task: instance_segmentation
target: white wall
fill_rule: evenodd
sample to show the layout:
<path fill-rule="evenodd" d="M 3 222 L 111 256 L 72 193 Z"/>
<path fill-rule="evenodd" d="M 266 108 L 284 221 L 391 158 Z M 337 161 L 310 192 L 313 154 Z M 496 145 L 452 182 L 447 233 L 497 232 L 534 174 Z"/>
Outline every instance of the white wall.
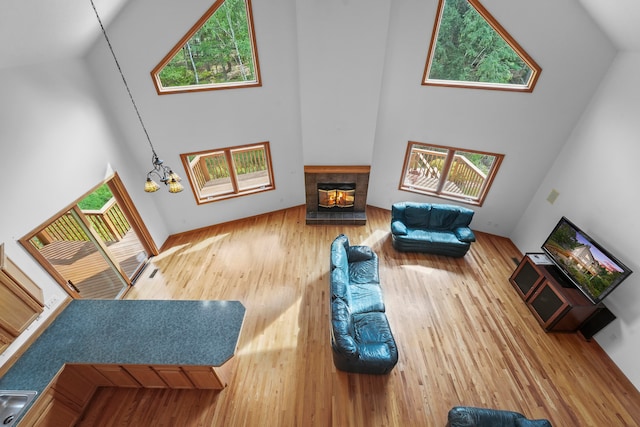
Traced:
<path fill-rule="evenodd" d="M 107 118 L 101 101 L 94 91 L 95 83 L 88 74 L 84 62 L 79 60 L 66 60 L 58 62 L 20 68 L 0 69 L 0 142 L 2 150 L 0 157 L 0 169 L 3 173 L 2 208 L 2 220 L 0 224 L 0 242 L 4 242 L 7 255 L 44 290 L 46 308 L 41 317 L 0 356 L 0 364 L 5 362 L 67 295 L 26 251 L 17 241 L 115 172 L 119 173 L 129 189 L 129 173 L 132 169 L 114 131 Z M 137 205 L 152 233 L 163 242 L 167 234 L 161 218 L 145 215 L 154 208 L 143 202 Z"/>
<path fill-rule="evenodd" d="M 320 1 L 296 0 L 297 16 L 297 33 L 299 62 L 302 135 L 305 165 L 371 165 L 386 45 L 390 0 L 330 0 Z"/>
<path fill-rule="evenodd" d="M 483 206 L 477 209 L 471 226 L 475 229 L 506 236 L 512 231 L 545 174 L 563 145 L 615 54 L 615 50 L 577 1 L 563 2 L 544 0 L 532 2 L 500 0 L 482 0 L 483 4 L 543 69 L 533 94 L 498 91 L 420 86 L 438 1 L 407 0 L 394 2 L 391 11 L 381 98 L 373 156 L 369 199 L 370 204 L 388 209 L 393 202 L 404 200 L 437 202 L 442 200 L 397 190 L 408 140 L 505 154 L 505 159 Z"/>
<path fill-rule="evenodd" d="M 212 5 L 211 0 L 195 0 L 187 2 L 159 2 L 152 0 L 137 0 L 127 4 L 121 13 L 108 28 L 108 35 L 151 139 L 160 158 L 184 178 L 185 189 L 182 193 L 170 194 L 164 189 L 141 197 L 152 198 L 167 216 L 168 227 L 171 234 L 302 204 L 304 200 L 302 151 L 298 89 L 295 7 L 294 0 L 253 1 L 254 21 L 263 86 L 256 88 L 231 89 L 158 96 L 149 73 Z M 179 154 L 247 144 L 270 141 L 276 190 L 198 206 L 189 185 Z M 126 137 L 126 142 L 132 152 L 140 187 L 144 184 L 146 172 L 151 169 L 151 152 L 105 42 L 100 39 L 87 59 Z M 149 20 L 149 12 L 153 10 L 153 19 Z"/>
<path fill-rule="evenodd" d="M 561 216 L 566 216 L 593 238 L 610 251 L 635 272 L 605 299 L 605 305 L 619 318 L 596 335 L 596 340 L 636 386 L 640 389 L 640 367 L 637 362 L 637 355 L 640 351 L 640 262 L 637 257 L 640 252 L 640 231 L 637 213 L 639 209 L 637 162 L 640 157 L 640 145 L 637 140 L 640 133 L 640 88 L 630 82 L 640 66 L 640 53 L 619 53 L 587 110 L 554 164 L 547 174 L 511 237 L 521 251 L 539 251 L 542 243 Z M 559 197 L 553 205 L 545 200 L 552 189 L 559 191 Z"/>

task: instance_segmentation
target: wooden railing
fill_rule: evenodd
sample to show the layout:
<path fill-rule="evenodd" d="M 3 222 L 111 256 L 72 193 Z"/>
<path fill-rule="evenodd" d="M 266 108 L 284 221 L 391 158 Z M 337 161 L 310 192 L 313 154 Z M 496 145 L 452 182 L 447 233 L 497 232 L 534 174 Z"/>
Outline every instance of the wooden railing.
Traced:
<path fill-rule="evenodd" d="M 91 224 L 93 229 L 105 243 L 119 242 L 132 227 L 127 220 L 120 207 L 116 202 L 115 198 L 111 198 L 100 210 L 82 210 L 83 213 Z M 32 239 L 32 243 L 40 248 L 54 241 L 89 241 L 90 239 L 72 214 L 68 213 L 63 215 L 39 233 Z"/>
<path fill-rule="evenodd" d="M 217 152 L 204 155 L 196 155 L 191 158 L 189 163 L 194 177 L 199 189 L 203 188 L 207 182 L 230 177 L 230 170 L 225 152 Z M 250 148 L 243 150 L 235 150 L 230 153 L 236 173 L 238 176 L 267 170 L 267 163 L 265 155 L 265 151 L 263 147 L 257 148 Z"/>
<path fill-rule="evenodd" d="M 480 193 L 486 179 L 486 175 L 476 166 L 465 157 L 457 154 L 453 157 L 452 164 L 447 179 L 456 185 L 460 193 L 472 197 L 477 197 Z M 409 162 L 409 173 L 437 179 L 439 180 L 444 166 L 447 154 L 442 152 L 413 148 Z"/>

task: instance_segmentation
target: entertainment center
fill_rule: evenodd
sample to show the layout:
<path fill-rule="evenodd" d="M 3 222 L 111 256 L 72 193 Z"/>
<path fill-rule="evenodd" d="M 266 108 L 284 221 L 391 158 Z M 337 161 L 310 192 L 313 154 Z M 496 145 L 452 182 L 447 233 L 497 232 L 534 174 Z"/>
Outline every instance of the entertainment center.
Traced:
<path fill-rule="evenodd" d="M 544 253 L 526 253 L 509 280 L 520 295 L 543 328 L 548 332 L 580 332 L 582 336 L 589 339 L 616 318 L 601 301 L 626 279 L 633 272 L 629 268 L 581 229 L 563 216 L 556 225 L 541 247 Z"/>
<path fill-rule="evenodd" d="M 540 324 L 548 332 L 581 332 L 587 340 L 615 318 L 603 303 L 594 304 L 581 292 L 557 272 L 555 265 L 551 264 L 542 253 L 526 253 L 509 280 Z"/>

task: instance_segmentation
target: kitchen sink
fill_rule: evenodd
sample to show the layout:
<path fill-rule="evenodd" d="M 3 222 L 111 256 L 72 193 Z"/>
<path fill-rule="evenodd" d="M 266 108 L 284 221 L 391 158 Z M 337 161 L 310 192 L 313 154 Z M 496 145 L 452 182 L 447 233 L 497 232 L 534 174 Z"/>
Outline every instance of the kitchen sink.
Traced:
<path fill-rule="evenodd" d="M 37 393 L 36 391 L 10 390 L 0 390 L 0 426 L 13 426 L 19 417 L 28 406 L 34 399 Z"/>

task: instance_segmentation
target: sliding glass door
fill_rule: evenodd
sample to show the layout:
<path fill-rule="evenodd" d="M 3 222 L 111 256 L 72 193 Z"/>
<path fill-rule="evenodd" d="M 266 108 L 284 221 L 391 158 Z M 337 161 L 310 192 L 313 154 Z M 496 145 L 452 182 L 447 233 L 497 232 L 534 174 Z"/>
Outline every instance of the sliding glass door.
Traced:
<path fill-rule="evenodd" d="M 108 182 L 98 187 L 71 206 L 23 238 L 21 242 L 67 291 L 73 298 L 113 299 L 121 297 L 128 289 L 142 270 L 155 247 L 148 244 L 149 238 L 141 239 L 139 231 L 142 223 L 132 204 L 127 203 L 128 197 L 120 193 L 124 189 L 119 182 L 115 184 Z"/>

